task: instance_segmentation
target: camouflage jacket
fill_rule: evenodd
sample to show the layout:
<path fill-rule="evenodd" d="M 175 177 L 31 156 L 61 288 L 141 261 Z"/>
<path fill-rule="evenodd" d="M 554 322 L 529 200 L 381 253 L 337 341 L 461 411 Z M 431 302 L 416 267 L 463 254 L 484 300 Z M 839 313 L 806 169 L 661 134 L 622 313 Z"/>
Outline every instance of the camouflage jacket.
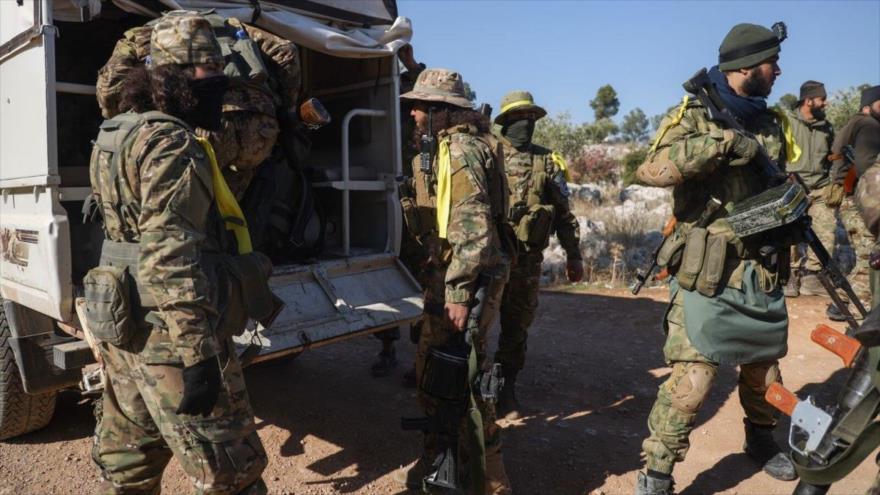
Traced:
<path fill-rule="evenodd" d="M 737 165 L 734 147 L 734 133 L 710 121 L 706 110 L 699 101 L 690 100 L 682 113 L 680 107 L 673 108 L 663 119 L 651 150 L 637 172 L 641 181 L 650 186 L 673 186 L 673 213 L 677 221 L 676 231 L 687 231 L 696 223 L 712 196 L 723 202 L 709 227 L 710 232 L 726 236 L 734 246 L 740 259 L 754 258 L 757 254 L 735 238 L 725 219 L 727 208 L 766 189 L 767 182 L 759 165 L 753 161 Z M 770 156 L 780 164 L 784 164 L 785 150 L 784 138 L 778 116 L 769 109 L 745 126 L 765 148 Z M 645 179 L 657 175 L 654 171 L 673 167 L 676 173 L 676 181 L 653 181 Z M 728 270 L 728 276 L 734 268 L 738 276 L 727 280 L 731 286 L 738 286 L 744 266 L 740 263 Z"/>
<path fill-rule="evenodd" d="M 799 109 L 795 107 L 782 109 L 789 121 L 794 139 L 801 150 L 801 154 L 798 160 L 787 165 L 786 170 L 792 172 L 798 172 L 809 188 L 819 188 L 827 185 L 831 164 L 829 158 L 834 137 L 833 129 L 830 123 L 824 120 L 805 121 L 801 115 Z"/>
<path fill-rule="evenodd" d="M 867 228 L 875 240 L 875 244 L 880 238 L 880 154 L 875 159 L 874 164 L 867 168 L 860 178 L 855 192 L 856 196 L 856 203 Z"/>
<path fill-rule="evenodd" d="M 274 117 L 276 107 L 290 109 L 297 103 L 301 86 L 301 69 L 298 51 L 294 44 L 259 28 L 245 24 L 234 18 L 229 18 L 225 27 L 216 30 L 232 30 L 243 29 L 258 47 L 269 76 L 266 82 L 250 81 L 233 79 L 232 83 L 224 96 L 223 111 L 257 111 Z M 97 100 L 106 119 L 131 109 L 120 108 L 120 99 L 125 78 L 133 68 L 141 66 L 149 54 L 152 24 L 130 28 L 116 44 L 109 60 L 99 71 L 96 86 Z M 228 55 L 228 47 L 223 46 L 224 55 Z"/>
<path fill-rule="evenodd" d="M 527 206 L 531 190 L 538 193 L 540 204 L 554 206 L 554 219 L 553 228 L 569 260 L 581 260 L 579 245 L 579 224 L 569 205 L 569 193 L 564 172 L 551 158 L 551 150 L 532 143 L 527 151 L 520 151 L 511 145 L 503 136 L 499 136 L 504 152 L 504 168 L 508 181 L 511 207 L 519 203 Z M 535 176 L 536 169 L 544 172 Z"/>
<path fill-rule="evenodd" d="M 478 276 L 487 268 L 505 261 L 500 241 L 497 222 L 503 221 L 507 201 L 504 177 L 484 136 L 479 135 L 477 129 L 470 125 L 461 125 L 438 132 L 438 140 L 449 139 L 452 178 L 450 196 L 450 214 L 448 224 L 447 239 L 440 239 L 435 229 L 423 239 L 429 251 L 429 263 L 445 271 L 445 302 L 463 304 L 469 302 L 475 292 Z M 418 203 L 435 209 L 435 193 L 438 162 L 436 155 L 433 162 L 433 174 L 427 179 L 429 188 L 426 195 L 419 194 Z M 415 165 L 415 181 L 426 180 Z"/>
<path fill-rule="evenodd" d="M 210 165 L 207 156 L 192 131 L 173 122 L 149 122 L 132 131 L 120 155 L 120 170 L 114 179 L 107 153 L 94 146 L 90 167 L 90 175 L 93 191 L 104 219 L 105 234 L 108 239 L 119 242 L 138 243 L 140 247 L 137 280 L 154 299 L 177 352 L 187 367 L 215 355 L 220 351 L 212 327 L 218 316 L 211 292 L 214 285 L 204 264 L 206 257 L 212 254 L 230 253 L 231 246 L 215 203 Z"/>

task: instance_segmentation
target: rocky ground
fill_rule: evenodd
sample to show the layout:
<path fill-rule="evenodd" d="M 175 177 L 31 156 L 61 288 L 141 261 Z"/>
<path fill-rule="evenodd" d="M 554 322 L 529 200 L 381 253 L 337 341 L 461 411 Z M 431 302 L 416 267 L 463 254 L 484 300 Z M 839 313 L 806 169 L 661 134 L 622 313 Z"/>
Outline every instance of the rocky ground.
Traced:
<path fill-rule="evenodd" d="M 659 385 L 668 373 L 661 356 L 662 335 L 657 325 L 665 307 L 666 290 L 648 289 L 635 299 L 625 291 L 542 292 L 540 312 L 530 342 L 528 363 L 521 380 L 520 395 L 532 408 L 520 421 L 503 421 L 506 462 L 516 494 L 631 494 L 640 467 L 640 442 L 647 432 L 645 419 Z M 399 417 L 417 415 L 414 390 L 401 387 L 403 365 L 390 378 L 374 379 L 366 371 L 379 344 L 374 338 L 361 338 L 309 352 L 283 365 L 254 367 L 246 373 L 262 439 L 271 460 L 264 476 L 272 494 L 404 494 L 392 479 L 393 471 L 418 456 L 419 434 L 399 430 Z M 94 423 L 90 403 L 69 392 L 61 398 L 55 418 L 47 429 L 0 444 L 0 494 L 65 494 L 93 493 L 99 478 L 89 454 Z M 734 369 L 722 370 L 691 438 L 693 445 L 687 460 L 676 468 L 677 491 L 684 494 L 789 494 L 795 485 L 766 477 L 741 451 L 743 436 Z M 838 359 L 809 341 L 809 332 L 822 320 L 826 299 L 811 297 L 788 301 L 791 312 L 790 353 L 781 363 L 786 385 L 803 398 L 809 393 L 830 401 L 835 390 L 819 384 L 831 376 L 838 382 L 843 376 Z M 870 459 L 847 479 L 833 487 L 831 494 L 863 493 L 873 479 L 877 469 Z M 173 461 L 163 481 L 164 493 L 187 493 L 189 487 Z M 414 347 L 404 340 L 399 347 L 402 364 L 411 362 Z M 788 426 L 785 420 L 776 437 L 783 442 Z"/>

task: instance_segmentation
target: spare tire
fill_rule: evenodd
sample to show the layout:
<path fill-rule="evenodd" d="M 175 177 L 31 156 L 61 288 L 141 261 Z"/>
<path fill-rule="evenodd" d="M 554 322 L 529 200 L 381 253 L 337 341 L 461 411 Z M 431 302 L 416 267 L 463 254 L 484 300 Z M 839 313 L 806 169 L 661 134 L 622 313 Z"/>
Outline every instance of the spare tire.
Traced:
<path fill-rule="evenodd" d="M 9 343 L 11 333 L 1 299 L 0 300 L 0 440 L 4 440 L 43 428 L 49 423 L 54 413 L 57 392 L 51 392 L 39 394 L 29 394 L 24 391 L 15 358 Z"/>

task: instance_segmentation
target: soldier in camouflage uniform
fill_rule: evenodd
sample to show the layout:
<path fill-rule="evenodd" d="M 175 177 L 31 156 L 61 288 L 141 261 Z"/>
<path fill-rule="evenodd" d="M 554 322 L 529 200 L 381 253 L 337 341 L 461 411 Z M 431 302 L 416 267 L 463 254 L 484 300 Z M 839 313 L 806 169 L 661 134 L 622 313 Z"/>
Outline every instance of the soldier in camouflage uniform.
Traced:
<path fill-rule="evenodd" d="M 524 365 L 529 327 L 534 319 L 537 308 L 543 251 L 548 245 L 550 235 L 555 232 L 567 256 L 567 275 L 571 282 L 579 281 L 583 275 L 583 263 L 579 248 L 579 223 L 569 208 L 566 164 L 559 154 L 535 144 L 531 140 L 536 121 L 545 116 L 547 111 L 535 104 L 532 95 L 525 91 L 512 91 L 501 100 L 501 110 L 494 120 L 494 129 L 503 146 L 505 171 L 510 191 L 510 219 L 518 239 L 518 257 L 512 268 L 510 279 L 505 289 L 500 310 L 501 331 L 495 361 L 501 364 L 505 381 L 498 404 L 499 415 L 515 413 L 518 406 L 515 393 L 516 376 Z"/>
<path fill-rule="evenodd" d="M 225 186 L 207 141 L 200 143 L 191 128 L 197 125 L 207 129 L 219 128 L 223 92 L 227 84 L 220 47 L 207 20 L 195 12 L 173 11 L 155 23 L 151 36 L 151 69 L 136 71 L 123 83 L 130 88 L 141 85 L 160 111 L 123 114 L 103 123 L 89 164 L 94 196 L 103 218 L 105 235 L 101 266 L 90 272 L 85 281 L 89 328 L 95 333 L 107 292 L 94 279 L 114 267 L 126 269 L 116 283 L 133 284 L 125 319 L 114 313 L 114 322 L 127 332 L 117 344 L 103 338 L 99 345 L 107 379 L 103 400 L 103 415 L 97 427 L 92 455 L 104 479 L 100 493 L 129 494 L 159 493 L 163 470 L 174 455 L 198 493 L 227 494 L 267 492 L 260 476 L 268 461 L 257 433 L 241 369 L 230 336 L 243 330 L 247 317 L 235 314 L 231 278 L 221 267 L 232 260 L 232 244 L 216 198 Z M 246 252 L 246 239 L 237 237 L 239 252 Z M 228 188 L 224 197 L 235 201 Z M 167 114 L 172 108 L 181 112 L 177 115 Z"/>
<path fill-rule="evenodd" d="M 870 266 L 870 287 L 872 295 L 871 307 L 875 309 L 880 301 L 880 270 L 875 260 L 880 259 L 880 154 L 878 154 L 873 165 L 861 174 L 855 193 L 855 201 L 866 228 L 873 240 L 870 257 L 873 261 Z"/>
<path fill-rule="evenodd" d="M 295 45 L 266 31 L 244 23 L 234 18 L 224 19 L 217 14 L 207 16 L 225 53 L 225 73 L 230 76 L 230 84 L 223 100 L 223 124 L 221 129 L 210 131 L 198 128 L 196 133 L 210 139 L 227 182 L 237 199 L 241 200 L 259 165 L 269 158 L 280 131 L 277 112 L 291 112 L 297 104 L 301 87 L 301 72 L 299 55 Z M 109 60 L 99 71 L 96 87 L 97 97 L 104 117 L 109 118 L 128 110 L 120 105 L 123 82 L 132 69 L 143 65 L 150 50 L 150 34 L 153 27 L 152 23 L 127 30 L 117 43 Z"/>
<path fill-rule="evenodd" d="M 812 220 L 812 226 L 822 244 L 831 250 L 835 244 L 837 222 L 834 208 L 825 203 L 826 188 L 829 184 L 831 147 L 834 139 L 833 128 L 825 118 L 824 111 L 827 95 L 823 84 L 816 81 L 807 81 L 801 85 L 799 99 L 794 107 L 778 109 L 787 121 L 797 147 L 791 162 L 787 164 L 787 171 L 798 173 L 810 190 L 810 206 L 808 212 Z M 804 246 L 794 246 L 792 250 L 791 263 L 792 272 L 785 290 L 786 297 L 795 297 L 799 295 L 826 295 L 826 291 L 815 274 L 821 269 L 821 265 L 813 252 Z M 807 253 L 801 258 L 800 252 Z"/>
<path fill-rule="evenodd" d="M 727 108 L 752 135 L 717 126 L 700 102 L 689 96 L 663 119 L 646 161 L 637 170 L 637 179 L 648 186 L 673 187 L 675 230 L 664 242 L 660 263 L 670 271 L 671 301 L 662 324 L 667 336 L 664 357 L 672 368 L 671 376 L 659 387 L 658 396 L 647 420 L 651 436 L 642 443 L 648 471 L 638 473 L 637 495 L 663 495 L 672 493 L 674 463 L 684 460 L 697 413 L 708 394 L 720 363 L 739 365 L 739 399 L 745 411 L 745 452 L 776 478 L 790 480 L 797 476 L 791 463 L 772 438 L 772 431 L 777 422 L 775 410 L 763 397 L 770 384 L 781 380 L 778 361 L 787 351 L 787 311 L 779 282 L 789 267 L 784 255 L 773 265 L 758 253 L 761 247 L 735 237 L 724 217 L 729 206 L 765 190 L 768 182 L 756 160 L 761 145 L 778 161 L 784 162 L 786 145 L 778 116 L 766 107 L 766 99 L 780 70 L 777 63 L 781 40 L 774 32 L 759 25 L 739 24 L 731 29 L 719 49 L 719 65 L 709 71 L 709 79 Z M 700 229 L 697 222 L 712 197 L 723 204 Z M 776 252 L 787 253 L 790 246 L 779 245 Z"/>
<path fill-rule="evenodd" d="M 493 364 L 487 357 L 487 334 L 499 306 L 503 289 L 508 277 L 508 258 L 502 247 L 500 232 L 505 224 L 507 197 L 506 183 L 500 163 L 495 159 L 488 121 L 472 108 L 472 103 L 465 98 L 463 80 L 458 73 L 445 69 L 426 69 L 419 75 L 413 90 L 400 96 L 413 102 L 412 117 L 422 134 L 432 129 L 437 144 L 427 173 L 421 170 L 419 161 L 413 164 L 416 200 L 420 222 L 405 212 L 411 233 L 423 243 L 428 254 L 423 280 L 425 315 L 416 356 L 417 383 L 421 383 L 427 357 L 431 348 L 446 345 L 457 332 L 463 331 L 479 284 L 485 284 L 486 295 L 478 332 L 474 338 L 478 369 L 486 370 Z M 467 493 L 508 494 L 510 490 L 500 450 L 500 430 L 495 421 L 494 404 L 481 400 L 478 393 L 475 399 L 482 418 L 482 432 L 485 450 L 485 486 L 469 486 Z M 398 473 L 397 480 L 411 487 L 419 487 L 436 453 L 438 437 L 433 433 L 425 433 L 425 453 L 414 466 Z M 438 402 L 420 389 L 419 403 L 429 417 L 437 413 Z M 464 434 L 466 421 L 461 421 Z"/>
<path fill-rule="evenodd" d="M 834 162 L 831 175 L 836 189 L 839 193 L 836 198 L 840 203 L 840 217 L 849 237 L 856 256 L 856 262 L 848 278 L 858 296 L 868 308 L 872 299 L 869 280 L 873 271 L 869 268 L 869 258 L 875 239 L 866 231 L 853 194 L 862 174 L 872 165 L 875 157 L 880 151 L 880 85 L 863 90 L 860 101 L 861 111 L 850 119 L 837 136 L 832 147 Z M 846 163 L 841 151 L 845 145 L 852 145 L 855 156 L 855 163 Z M 843 321 L 843 316 L 832 303 L 827 311 L 829 317 L 836 321 Z"/>

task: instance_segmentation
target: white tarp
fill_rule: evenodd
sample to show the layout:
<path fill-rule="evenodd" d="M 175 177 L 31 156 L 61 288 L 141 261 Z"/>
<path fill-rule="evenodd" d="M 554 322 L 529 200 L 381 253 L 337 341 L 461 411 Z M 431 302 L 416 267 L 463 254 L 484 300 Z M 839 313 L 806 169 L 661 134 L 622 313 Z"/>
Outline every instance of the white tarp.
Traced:
<path fill-rule="evenodd" d="M 373 58 L 393 55 L 402 45 L 408 44 L 412 36 L 412 22 L 407 17 L 398 17 L 389 24 L 365 27 L 318 17 L 314 13 L 306 14 L 299 9 L 276 3 L 260 0 L 261 12 L 256 22 L 257 26 L 264 28 L 299 45 L 334 56 L 349 58 Z M 159 0 L 169 9 L 204 10 L 215 9 L 217 13 L 225 17 L 235 17 L 249 23 L 254 13 L 254 7 L 250 0 Z M 341 10 L 347 9 L 355 14 L 379 18 L 387 17 L 387 10 L 378 10 L 382 2 L 351 0 L 314 0 L 300 4 L 320 4 Z M 125 11 L 156 18 L 160 13 L 148 9 L 136 0 L 113 0 L 114 4 Z M 78 0 L 59 0 L 58 3 L 76 2 Z"/>

